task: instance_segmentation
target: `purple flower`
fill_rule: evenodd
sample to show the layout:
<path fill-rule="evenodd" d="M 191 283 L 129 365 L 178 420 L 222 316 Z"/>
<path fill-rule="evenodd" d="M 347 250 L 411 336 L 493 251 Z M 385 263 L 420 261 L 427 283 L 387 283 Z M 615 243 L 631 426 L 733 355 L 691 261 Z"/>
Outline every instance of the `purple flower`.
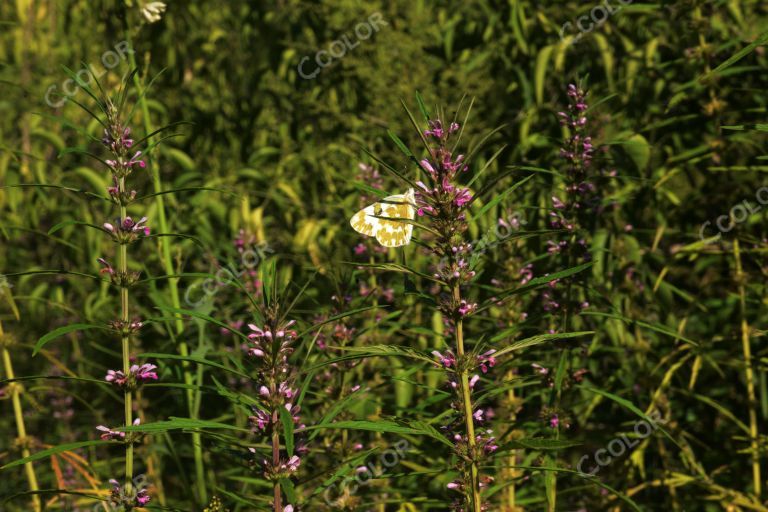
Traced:
<path fill-rule="evenodd" d="M 529 264 L 524 267 L 520 270 L 521 284 L 523 285 L 527 284 L 533 277 L 533 264 Z"/>
<path fill-rule="evenodd" d="M 489 369 L 495 366 L 497 362 L 493 355 L 496 351 L 494 348 L 477 357 L 481 369 L 483 373 L 487 373 Z"/>
<path fill-rule="evenodd" d="M 136 190 L 131 190 L 130 192 L 124 191 L 122 194 L 120 191 L 119 180 L 117 176 L 113 174 L 113 185 L 108 187 L 107 188 L 107 193 L 116 203 L 121 204 L 127 204 L 134 201 L 137 194 Z"/>
<path fill-rule="evenodd" d="M 116 174 L 123 173 L 127 173 L 131 171 L 133 167 L 137 165 L 143 169 L 146 165 L 143 160 L 140 160 L 142 153 L 141 151 L 137 151 L 128 161 L 114 160 L 106 160 L 106 162 L 112 169 Z"/>
<path fill-rule="evenodd" d="M 297 471 L 300 465 L 301 461 L 300 457 L 293 455 L 288 461 L 280 465 L 281 470 L 286 471 L 292 473 Z"/>
<path fill-rule="evenodd" d="M 253 356 L 263 358 L 266 354 L 266 347 L 270 346 L 273 339 L 281 339 L 280 350 L 287 356 L 292 350 L 290 346 L 297 336 L 297 332 L 289 328 L 296 323 L 293 319 L 282 326 L 278 328 L 274 334 L 267 328 L 263 329 L 252 323 L 247 325 L 252 332 L 248 336 L 250 344 L 247 349 L 247 353 Z"/>
<path fill-rule="evenodd" d="M 130 137 L 131 128 L 125 127 L 120 136 L 116 139 L 113 137 L 109 130 L 105 129 L 103 138 L 102 139 L 102 143 L 116 153 L 122 148 L 126 148 L 127 149 L 132 147 L 134 142 Z"/>
<path fill-rule="evenodd" d="M 285 382 L 281 382 L 279 386 L 278 393 L 288 400 L 296 396 L 297 390 L 289 388 L 289 384 Z"/>
<path fill-rule="evenodd" d="M 482 432 L 476 436 L 477 443 L 483 446 L 483 449 L 486 455 L 490 455 L 498 449 L 498 445 L 496 444 L 496 440 L 493 436 L 493 431 L 489 429 L 482 433 Z"/>
<path fill-rule="evenodd" d="M 459 315 L 463 317 L 468 315 L 472 313 L 477 307 L 477 303 L 469 303 L 465 300 L 461 300 L 457 311 Z"/>
<path fill-rule="evenodd" d="M 118 218 L 114 225 L 108 222 L 103 224 L 103 228 L 114 236 L 118 241 L 132 241 L 136 239 L 138 235 L 142 233 L 147 237 L 150 233 L 150 228 L 145 225 L 148 217 L 143 217 L 138 221 L 134 221 L 131 217 L 127 217 L 123 219 Z"/>
<path fill-rule="evenodd" d="M 121 228 L 125 231 L 137 232 L 138 231 L 143 231 L 144 235 L 147 236 L 150 234 L 150 228 L 143 224 L 147 221 L 147 217 L 142 217 L 138 222 L 134 222 L 130 217 L 126 217 Z"/>
<path fill-rule="evenodd" d="M 430 120 L 428 123 L 430 128 L 424 132 L 424 136 L 431 136 L 437 139 L 441 139 L 444 137 L 445 133 L 442 127 L 442 122 L 439 120 Z M 454 126 L 455 124 L 458 130 L 458 124 L 457 126 L 454 122 L 451 126 L 452 131 L 455 131 Z"/>
<path fill-rule="evenodd" d="M 265 430 L 269 424 L 271 420 L 270 415 L 266 412 L 259 409 L 253 408 L 254 415 L 249 417 L 250 422 L 259 430 Z"/>
<path fill-rule="evenodd" d="M 458 207 L 462 207 L 467 204 L 471 201 L 473 197 L 467 188 L 465 188 L 458 191 L 454 200 L 454 202 Z"/>
<path fill-rule="evenodd" d="M 129 369 L 129 374 L 125 375 L 123 371 L 117 370 L 108 370 L 105 380 L 114 384 L 121 388 L 126 386 L 133 388 L 146 381 L 153 380 L 158 380 L 158 376 L 156 372 L 157 366 L 149 363 L 145 363 L 141 365 L 132 365 Z"/>
<path fill-rule="evenodd" d="M 423 169 L 426 170 L 434 179 L 437 175 L 437 174 L 435 170 L 427 159 L 423 159 L 420 163 Z M 427 187 L 422 184 L 420 185 L 426 189 L 426 188 Z"/>
<path fill-rule="evenodd" d="M 455 366 L 456 360 L 454 355 L 450 350 L 444 355 L 437 351 L 433 351 L 431 354 L 438 358 L 440 363 L 443 367 L 448 368 Z"/>
<path fill-rule="evenodd" d="M 156 372 L 157 366 L 149 363 L 146 363 L 139 366 L 135 365 L 131 366 L 130 371 L 135 375 L 137 380 L 159 380 Z"/>
<path fill-rule="evenodd" d="M 115 270 L 111 266 L 104 258 L 98 258 L 97 261 L 101 263 L 104 267 L 105 268 L 100 269 L 99 273 L 102 274 L 106 273 L 110 275 L 114 275 L 115 274 Z"/>
<path fill-rule="evenodd" d="M 109 187 L 107 187 L 107 191 L 110 196 L 115 197 L 119 194 L 119 181 L 117 177 L 113 175 L 113 186 Z"/>
<path fill-rule="evenodd" d="M 300 410 L 300 406 L 294 406 L 290 403 L 286 403 L 285 407 L 291 414 L 293 422 L 301 428 L 305 427 L 301 422 L 299 414 Z"/>
<path fill-rule="evenodd" d="M 136 496 L 136 503 L 140 506 L 144 506 L 150 502 L 151 501 L 151 497 L 150 497 L 148 492 L 146 489 L 143 489 L 139 490 Z"/>
<path fill-rule="evenodd" d="M 125 491 L 117 480 L 111 478 L 108 482 L 112 485 L 109 502 L 118 507 L 122 506 L 126 510 L 131 510 L 136 507 L 145 507 L 151 500 L 147 489 L 143 488 L 134 493 Z"/>
<path fill-rule="evenodd" d="M 101 439 L 106 441 L 109 440 L 124 440 L 126 434 L 123 432 L 114 431 L 104 425 L 100 425 L 95 428 L 102 432 Z"/>
<path fill-rule="evenodd" d="M 111 440 L 117 440 L 121 441 L 125 440 L 126 436 L 125 432 L 116 431 L 109 428 L 103 425 L 100 425 L 95 428 L 102 432 L 101 439 L 106 441 Z M 133 423 L 133 425 L 140 425 L 140 420 L 138 417 Z"/>
<path fill-rule="evenodd" d="M 120 387 L 124 386 L 127 382 L 128 378 L 122 371 L 109 370 L 105 378 L 106 381 L 113 383 Z"/>

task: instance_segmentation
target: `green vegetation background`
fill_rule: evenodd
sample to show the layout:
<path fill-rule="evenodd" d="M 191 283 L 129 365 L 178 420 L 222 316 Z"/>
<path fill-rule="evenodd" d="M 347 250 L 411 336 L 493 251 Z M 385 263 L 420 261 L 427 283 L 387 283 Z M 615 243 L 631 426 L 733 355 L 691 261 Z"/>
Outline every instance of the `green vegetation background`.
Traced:
<path fill-rule="evenodd" d="M 566 84 L 583 80 L 590 93 L 595 137 L 621 178 L 605 199 L 620 206 L 600 236 L 595 269 L 596 309 L 624 319 L 589 320 L 597 333 L 587 346 L 590 384 L 645 408 L 653 403 L 665 413 L 677 445 L 654 438 L 600 476 L 649 510 L 725 510 L 752 492 L 750 462 L 738 292 L 740 283 L 747 286 L 747 311 L 758 379 L 757 405 L 760 425 L 768 421 L 768 387 L 765 370 L 765 208 L 760 209 L 714 244 L 700 244 L 701 225 L 710 220 L 707 236 L 715 235 L 714 220 L 746 200 L 755 205 L 768 167 L 766 141 L 768 3 L 755 0 L 632 2 L 574 43 L 576 20 L 595 6 L 596 2 L 476 1 L 171 1 L 160 22 L 145 24 L 138 7 L 112 1 L 15 0 L 0 5 L 0 273 L 47 269 L 97 274 L 97 260 L 109 247 L 97 231 L 70 225 L 49 235 L 48 230 L 62 221 L 77 220 L 99 225 L 115 213 L 107 203 L 66 190 L 11 186 L 45 182 L 100 193 L 109 185 L 106 173 L 82 155 L 59 152 L 85 143 L 80 133 L 56 119 L 63 115 L 76 127 L 97 134 L 97 127 L 72 101 L 57 109 L 45 103 L 46 91 L 68 79 L 62 65 L 78 71 L 84 62 L 94 65 L 129 33 L 143 80 L 155 79 L 148 94 L 153 125 L 188 121 L 152 155 L 166 189 L 210 187 L 232 192 L 196 190 L 165 196 L 171 231 L 196 238 L 173 242 L 172 261 L 179 272 L 215 272 L 216 262 L 237 261 L 232 242 L 242 228 L 276 252 L 284 281 L 301 286 L 318 270 L 302 312 L 308 320 L 327 309 L 337 281 L 348 281 L 358 237 L 346 221 L 359 207 L 358 162 L 370 162 L 362 147 L 399 166 L 406 163 L 385 132 L 389 129 L 414 146 L 418 140 L 401 106 L 402 99 L 414 110 L 414 94 L 452 113 L 464 96 L 475 99 L 467 133 L 472 144 L 499 125 L 474 164 L 478 169 L 506 145 L 489 169 L 498 176 L 512 165 L 556 169 L 563 132 L 555 115 L 566 105 Z M 109 320 L 116 304 L 106 287 L 70 276 L 9 277 L 22 319 L 16 323 L 3 304 L 4 327 L 26 348 L 52 329 L 84 319 Z M 60 383 L 28 383 L 28 430 L 46 444 L 94 438 L 96 422 L 110 416 L 111 398 L 85 386 L 59 392 Z M 85 337 L 34 358 L 23 347 L 14 354 L 17 375 L 65 374 L 69 370 L 98 379 L 114 360 L 107 341 Z M 580 427 L 570 434 L 588 444 L 566 457 L 571 464 L 630 428 L 638 417 L 613 401 L 583 392 L 572 404 Z M 525 211 L 531 226 L 542 226 L 555 178 L 540 174 L 471 225 L 477 238 L 510 211 Z M 307 81 L 296 72 L 300 61 L 323 50 L 377 12 L 385 22 L 380 30 Z M 393 503 L 427 500 L 417 510 L 444 510 L 445 477 L 402 477 L 389 484 Z M 617 503 L 575 478 L 564 484 L 563 510 L 607 510 Z M 421 399 L 420 380 L 406 375 L 378 398 L 399 404 L 388 413 L 405 412 Z M 190 460 L 184 446 L 167 461 L 166 491 L 173 506 L 191 507 L 186 481 L 170 459 Z M 9 402 L 0 402 L 0 464 L 18 458 Z M 244 300 L 226 289 L 206 312 L 223 321 L 243 319 Z M 190 320 L 185 334 L 193 345 L 218 350 L 232 341 Z M 155 305 L 168 305 L 165 283 L 157 281 L 140 296 L 145 316 L 159 316 Z M 153 242 L 142 244 L 137 264 L 150 276 L 163 274 L 159 249 Z M 540 477 L 521 484 L 521 502 L 534 510 L 544 509 Z M 75 418 L 64 422 L 52 417 L 50 396 L 74 395 Z M 151 351 L 174 351 L 162 324 L 141 340 Z M 0 476 L 0 494 L 11 494 L 26 485 L 18 467 Z M 731 245 L 738 236 L 744 246 L 745 278 L 737 279 Z M 112 91 L 130 66 L 125 61 L 100 79 Z M 153 189 L 149 174 L 138 172 L 131 186 L 146 195 Z M 542 240 L 535 238 L 515 248 L 529 256 L 545 251 Z M 152 399 L 160 410 L 179 393 L 167 390 Z M 229 459 L 214 453 L 206 455 L 211 474 Z M 516 251 L 501 250 L 490 258 L 500 268 Z M 203 418 L 214 419 L 222 410 L 204 401 Z M 109 478 L 109 462 L 93 459 L 98 474 Z M 52 469 L 40 463 L 41 479 L 52 487 Z M 155 228 L 156 203 L 148 202 L 144 213 Z M 226 489 L 228 468 L 209 478 Z M 728 59 L 756 41 L 763 43 L 729 64 Z M 528 362 L 556 361 L 542 350 Z M 402 185 L 388 179 L 386 191 L 401 192 Z M 530 405 L 527 422 L 536 423 L 537 406 Z M 758 501 L 747 501 L 751 510 L 766 510 Z M 424 471 L 434 459 L 419 461 Z"/>

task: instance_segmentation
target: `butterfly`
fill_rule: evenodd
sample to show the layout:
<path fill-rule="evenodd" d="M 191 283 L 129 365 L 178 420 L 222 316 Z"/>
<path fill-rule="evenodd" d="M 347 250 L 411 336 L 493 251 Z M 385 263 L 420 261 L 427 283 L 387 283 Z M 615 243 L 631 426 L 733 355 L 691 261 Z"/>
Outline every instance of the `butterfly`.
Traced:
<path fill-rule="evenodd" d="M 415 214 L 415 205 L 414 190 L 411 188 L 403 194 L 389 196 L 382 200 L 366 207 L 355 214 L 350 220 L 351 226 L 358 232 L 367 236 L 374 236 L 381 245 L 388 247 L 397 247 L 410 244 L 413 228 L 413 223 L 401 221 L 396 219 L 414 220 Z"/>

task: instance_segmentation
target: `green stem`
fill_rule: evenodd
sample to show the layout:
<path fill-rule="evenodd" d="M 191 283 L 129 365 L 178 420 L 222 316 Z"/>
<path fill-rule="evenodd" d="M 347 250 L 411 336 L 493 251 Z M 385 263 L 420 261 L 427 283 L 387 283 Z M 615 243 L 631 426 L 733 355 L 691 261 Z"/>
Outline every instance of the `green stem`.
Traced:
<path fill-rule="evenodd" d="M 164 195 L 159 195 L 163 190 L 158 164 L 147 154 L 145 159 L 152 178 L 155 199 L 158 215 L 158 226 L 161 233 L 169 233 L 164 200 Z M 195 471 L 197 476 L 196 484 L 199 500 L 204 503 L 208 501 L 203 460 L 201 434 L 197 432 L 192 432 L 192 439 L 194 450 Z M 143 85 L 138 72 L 134 76 L 134 84 L 136 88 L 142 113 L 145 132 L 149 134 L 154 131 Z M 193 387 L 194 379 L 189 367 L 189 362 L 183 361 L 182 366 L 184 382 L 187 386 L 186 395 L 190 416 L 194 419 L 198 419 L 193 407 L 198 392 Z M 159 241 L 164 269 L 167 275 L 175 275 L 169 237 L 160 237 Z M 181 309 L 181 305 L 178 284 L 178 278 L 168 278 L 172 308 Z M 183 332 L 184 328 L 182 316 L 176 312 L 174 322 L 176 335 L 180 336 Z M 189 357 L 189 347 L 184 339 L 179 339 L 178 344 L 179 353 L 183 357 Z M 129 56 L 130 69 L 137 69 L 135 51 L 130 51 Z M 126 34 L 130 49 L 134 49 L 129 30 Z M 151 145 L 151 139 L 146 142 Z"/>
<path fill-rule="evenodd" d="M 26 442 L 27 437 L 20 397 L 21 392 L 19 383 L 12 383 L 10 387 L 15 420 L 18 436 L 21 442 L 22 448 L 22 457 L 26 458 L 30 456 L 30 452 Z M 40 490 L 32 462 L 27 462 L 25 465 L 25 471 L 29 486 L 31 492 L 35 493 Z M 6 374 L 8 379 L 11 380 L 15 378 L 12 364 L 10 354 L 7 348 L 3 345 L 2 350 L 3 361 Z M 39 495 L 33 494 L 32 498 L 34 511 L 41 512 L 41 503 Z M 2 342 L 3 332 L 2 325 L 0 322 L 0 342 Z"/>
<path fill-rule="evenodd" d="M 126 445 L 125 473 L 126 487 L 127 492 L 132 491 L 133 467 L 133 454 L 134 450 L 133 443 L 129 441 Z M 128 289 L 126 285 L 122 285 L 120 289 L 121 315 L 121 319 L 123 323 L 123 332 L 127 334 L 127 327 L 129 323 L 129 302 Z M 121 338 L 122 352 L 122 368 L 124 375 L 130 375 L 130 336 L 124 333 Z M 124 393 L 124 403 L 125 425 L 130 427 L 133 421 L 132 416 L 132 390 L 126 387 Z M 120 275 L 127 276 L 128 265 L 127 244 L 121 242 L 119 252 L 118 268 Z M 119 222 L 123 222 L 127 215 L 127 209 L 125 205 L 121 203 L 120 210 L 120 217 Z M 125 177 L 119 179 L 119 192 L 121 196 L 125 193 Z"/>
<path fill-rule="evenodd" d="M 272 434 L 272 466 L 275 470 L 279 467 L 280 461 L 280 446 L 279 423 L 280 418 L 278 410 L 272 411 L 272 423 L 273 427 Z M 274 499 L 273 506 L 274 512 L 282 512 L 282 496 L 280 483 L 278 479 L 273 480 L 273 491 Z M 271 396 L 276 396 L 277 392 L 277 382 L 274 370 L 273 371 L 271 389 Z"/>
<path fill-rule="evenodd" d="M 762 493 L 761 471 L 759 459 L 759 435 L 757 419 L 755 384 L 755 378 L 752 366 L 752 360 L 749 327 L 746 316 L 746 292 L 744 284 L 745 277 L 743 271 L 739 244 L 738 240 L 734 240 L 734 253 L 736 265 L 736 278 L 738 285 L 738 289 L 740 305 L 742 347 L 745 367 L 745 376 L 747 387 L 747 394 L 749 413 L 752 462 L 754 493 L 759 501 Z"/>
<path fill-rule="evenodd" d="M 515 474 L 515 470 L 513 469 L 517 464 L 517 450 L 511 450 L 508 459 L 508 467 L 506 471 L 507 476 L 510 482 L 512 482 L 507 489 L 507 506 L 510 512 L 514 512 L 516 509 L 516 490 L 514 482 Z M 507 398 L 511 412 L 510 415 L 510 422 L 514 424 L 517 421 L 515 409 L 515 389 L 512 385 L 508 392 Z M 514 374 L 511 370 L 507 372 L 506 380 L 510 382 L 516 378 Z"/>
<path fill-rule="evenodd" d="M 473 411 L 468 373 L 466 368 L 464 358 L 465 352 L 463 330 L 463 321 L 460 317 L 456 322 L 456 340 L 457 360 L 461 362 L 459 372 L 459 382 L 463 400 L 467 440 L 468 446 L 468 455 L 470 459 L 470 480 L 471 488 L 467 492 L 467 499 L 472 512 L 481 512 L 481 502 L 479 482 L 479 470 L 476 459 L 477 452 L 474 425 Z M 456 283 L 453 287 L 453 296 L 456 304 L 461 302 L 460 286 Z"/>
<path fill-rule="evenodd" d="M 562 377 L 560 373 L 562 368 L 565 368 L 569 361 L 570 349 L 564 348 L 562 350 L 556 375 L 560 377 L 555 384 L 554 407 L 558 414 L 562 396 Z M 565 306 L 563 314 L 563 332 L 570 332 L 572 301 L 572 280 L 569 278 L 566 285 L 566 295 Z M 556 510 L 557 494 L 557 472 L 546 473 L 551 483 L 548 504 L 548 512 L 553 512 Z M 573 258 L 572 249 L 576 241 L 575 233 L 570 240 L 566 268 L 571 268 L 573 264 Z M 555 439 L 560 440 L 560 426 L 555 427 Z M 557 456 L 557 450 L 552 453 L 552 461 L 556 466 Z"/>

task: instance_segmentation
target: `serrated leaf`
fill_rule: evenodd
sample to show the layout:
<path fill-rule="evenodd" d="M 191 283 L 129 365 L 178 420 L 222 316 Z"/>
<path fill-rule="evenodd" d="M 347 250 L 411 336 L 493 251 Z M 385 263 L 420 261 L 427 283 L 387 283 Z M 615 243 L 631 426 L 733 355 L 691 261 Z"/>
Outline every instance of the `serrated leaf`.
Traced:
<path fill-rule="evenodd" d="M 283 425 L 284 441 L 288 457 L 293 456 L 294 446 L 294 424 L 292 414 L 284 407 L 279 407 L 279 413 L 281 422 Z"/>
<path fill-rule="evenodd" d="M 234 425 L 212 421 L 189 418 L 185 418 L 171 417 L 170 420 L 137 425 L 119 427 L 114 429 L 120 431 L 129 432 L 160 433 L 175 430 L 191 430 L 214 429 L 235 430 L 245 432 L 250 432 L 250 430 L 238 427 Z"/>
<path fill-rule="evenodd" d="M 554 341 L 560 339 L 569 339 L 594 334 L 594 331 L 582 331 L 578 332 L 560 333 L 538 335 L 514 342 L 510 345 L 501 349 L 494 353 L 494 357 L 498 357 L 514 351 L 548 342 Z M 508 334 L 501 333 L 490 340 L 492 343 L 504 338 Z"/>

